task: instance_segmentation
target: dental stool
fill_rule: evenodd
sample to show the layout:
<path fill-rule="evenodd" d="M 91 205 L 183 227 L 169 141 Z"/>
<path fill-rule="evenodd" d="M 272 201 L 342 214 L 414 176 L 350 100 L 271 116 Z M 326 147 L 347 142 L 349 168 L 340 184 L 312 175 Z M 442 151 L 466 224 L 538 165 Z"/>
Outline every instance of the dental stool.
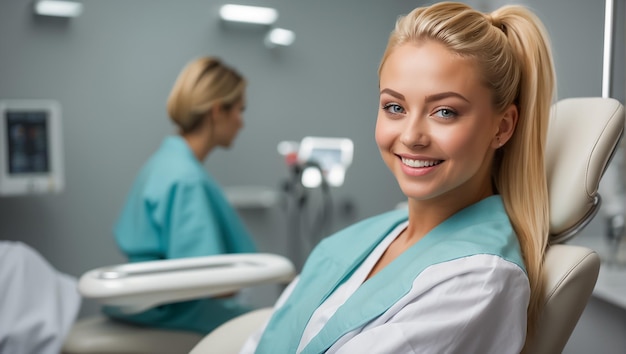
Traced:
<path fill-rule="evenodd" d="M 564 244 L 583 229 L 596 214 L 601 202 L 598 190 L 600 180 L 616 148 L 624 128 L 624 107 L 617 100 L 605 98 L 573 98 L 559 101 L 553 106 L 547 141 L 546 161 L 550 210 L 550 245 L 545 256 L 543 276 L 545 285 L 544 306 L 535 337 L 527 341 L 523 354 L 550 354 L 561 353 L 576 325 L 590 297 L 596 282 L 600 265 L 600 259 L 597 253 L 588 248 Z M 233 319 L 223 324 L 199 342 L 189 354 L 206 354 L 210 353 L 231 354 L 238 353 L 246 338 L 261 327 L 271 315 L 271 309 L 262 309 Z"/>

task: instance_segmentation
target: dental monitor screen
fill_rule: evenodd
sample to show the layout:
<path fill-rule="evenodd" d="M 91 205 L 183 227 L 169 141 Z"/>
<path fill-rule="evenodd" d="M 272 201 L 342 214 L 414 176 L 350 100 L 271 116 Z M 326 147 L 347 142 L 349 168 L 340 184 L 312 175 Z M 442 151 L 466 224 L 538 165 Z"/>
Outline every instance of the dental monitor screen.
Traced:
<path fill-rule="evenodd" d="M 6 132 L 8 167 L 9 175 L 15 175 L 32 173 L 35 174 L 47 173 L 50 171 L 49 164 L 48 120 L 46 111 L 6 111 Z"/>
<path fill-rule="evenodd" d="M 0 100 L 0 196 L 56 192 L 63 189 L 64 181 L 62 160 L 60 114 L 60 108 L 55 101 Z"/>

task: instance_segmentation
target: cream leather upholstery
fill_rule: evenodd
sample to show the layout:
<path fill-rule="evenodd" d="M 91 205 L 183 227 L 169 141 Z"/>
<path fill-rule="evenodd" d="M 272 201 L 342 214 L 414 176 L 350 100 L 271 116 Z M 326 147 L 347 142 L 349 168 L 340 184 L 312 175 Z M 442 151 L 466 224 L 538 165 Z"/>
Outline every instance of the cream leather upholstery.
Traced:
<path fill-rule="evenodd" d="M 545 290 L 545 306 L 534 338 L 528 341 L 524 351 L 525 354 L 550 354 L 561 353 L 584 309 L 596 283 L 600 265 L 600 259 L 597 253 L 590 249 L 574 245 L 558 244 L 574 236 L 595 216 L 600 204 L 600 199 L 597 193 L 600 179 L 613 154 L 624 128 L 624 108 L 617 100 L 601 98 L 573 98 L 560 101 L 554 105 L 549 129 L 546 159 L 551 219 L 550 231 L 551 245 L 545 257 L 544 278 Z M 234 318 L 206 336 L 189 354 L 206 354 L 210 353 L 237 354 L 244 341 L 236 343 L 240 338 L 245 338 L 263 324 L 271 314 L 270 309 L 257 312 L 254 316 Z"/>
<path fill-rule="evenodd" d="M 561 353 L 576 325 L 594 288 L 600 267 L 600 259 L 597 253 L 590 249 L 572 245 L 559 245 L 550 246 L 545 258 L 544 281 L 546 289 L 544 308 L 537 332 L 536 337 L 528 341 L 524 353 L 531 354 L 548 354 Z"/>
<path fill-rule="evenodd" d="M 564 99 L 554 105 L 548 135 L 546 153 L 546 164 L 550 205 L 550 231 L 553 244 L 567 240 L 579 231 L 579 226 L 585 226 L 599 206 L 598 193 L 599 182 L 614 151 L 624 126 L 624 108 L 616 99 L 594 98 L 582 98 Z"/>
<path fill-rule="evenodd" d="M 243 344 L 250 335 L 263 326 L 272 314 L 272 308 L 268 308 L 270 307 L 256 310 L 233 319 L 225 323 L 206 336 L 197 344 L 189 354 L 235 354 L 239 352 Z"/>
<path fill-rule="evenodd" d="M 550 232 L 552 246 L 547 251 L 544 268 L 545 305 L 535 338 L 529 340 L 524 352 L 530 354 L 545 354 L 560 353 L 566 344 L 579 319 L 594 288 L 600 267 L 600 259 L 597 253 L 584 247 L 562 244 L 557 244 L 571 238 L 593 218 L 600 205 L 600 197 L 597 193 L 601 177 L 614 153 L 624 128 L 624 108 L 617 100 L 606 98 L 575 98 L 559 101 L 554 107 L 549 129 L 546 156 L 546 162 L 550 203 Z"/>

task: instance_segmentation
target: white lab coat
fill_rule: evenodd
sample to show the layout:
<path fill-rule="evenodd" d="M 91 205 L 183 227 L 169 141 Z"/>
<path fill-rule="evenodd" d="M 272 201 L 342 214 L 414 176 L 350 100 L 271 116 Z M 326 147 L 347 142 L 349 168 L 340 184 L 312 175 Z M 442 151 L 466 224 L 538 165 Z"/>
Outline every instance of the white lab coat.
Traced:
<path fill-rule="evenodd" d="M 354 353 L 499 353 L 519 353 L 524 344 L 526 332 L 526 311 L 530 294 L 528 279 L 522 267 L 496 254 L 475 254 L 470 256 L 458 258 L 428 266 L 413 281 L 410 290 L 379 316 L 343 335 L 331 345 L 325 353 L 349 354 Z M 303 332 L 296 352 L 300 354 L 322 330 L 344 303 L 355 293 L 387 247 L 406 226 L 406 222 L 399 225 L 383 239 L 347 280 L 340 285 L 312 314 Z M 262 330 L 250 338 L 243 347 L 241 354 L 254 353 L 262 334 Z M 296 279 L 286 290 L 276 304 L 276 310 L 283 306 L 300 280 Z"/>
<path fill-rule="evenodd" d="M 65 337 L 75 320 L 81 301 L 75 278 L 61 273 L 54 269 L 43 257 L 30 247 L 20 242 L 0 241 L 0 354 L 59 354 Z"/>

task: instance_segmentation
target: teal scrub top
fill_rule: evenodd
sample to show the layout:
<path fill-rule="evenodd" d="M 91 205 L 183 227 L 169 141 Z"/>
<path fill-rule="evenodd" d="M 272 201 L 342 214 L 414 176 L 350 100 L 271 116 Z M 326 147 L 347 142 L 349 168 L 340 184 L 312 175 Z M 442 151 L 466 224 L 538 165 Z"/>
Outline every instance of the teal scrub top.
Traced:
<path fill-rule="evenodd" d="M 131 262 L 203 256 L 230 253 L 247 253 L 257 251 L 253 240 L 237 213 L 228 202 L 220 187 L 199 162 L 183 138 L 179 136 L 170 136 L 165 139 L 157 151 L 142 168 L 131 189 L 114 231 L 118 246 Z M 201 333 L 208 333 L 220 324 L 250 310 L 241 306 L 232 298 L 212 298 L 165 305 L 134 315 L 123 314 L 111 307 L 105 307 L 104 312 L 110 316 L 121 320 L 163 328 L 189 330 Z"/>

